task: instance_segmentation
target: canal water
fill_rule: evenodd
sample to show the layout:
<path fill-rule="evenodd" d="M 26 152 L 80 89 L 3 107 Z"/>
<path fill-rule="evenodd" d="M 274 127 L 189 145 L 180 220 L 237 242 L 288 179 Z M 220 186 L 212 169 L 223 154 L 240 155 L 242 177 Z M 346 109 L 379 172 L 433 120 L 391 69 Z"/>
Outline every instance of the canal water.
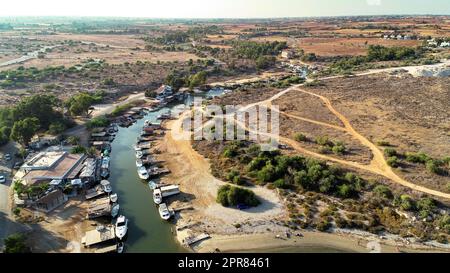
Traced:
<path fill-rule="evenodd" d="M 111 183 L 113 190 L 119 194 L 120 213 L 126 216 L 129 220 L 129 229 L 125 244 L 125 252 L 138 252 L 151 253 L 158 252 L 162 253 L 173 252 L 181 252 L 186 251 L 176 240 L 171 230 L 175 230 L 175 226 L 169 222 L 164 221 L 160 218 L 157 207 L 154 203 L 152 197 L 152 192 L 146 183 L 139 178 L 137 173 L 135 153 L 133 147 L 143 127 L 145 120 L 157 121 L 156 117 L 160 114 L 168 111 L 169 108 L 163 108 L 158 111 L 149 113 L 144 117 L 128 128 L 120 128 L 112 144 L 111 161 L 111 174 L 109 179 Z"/>
<path fill-rule="evenodd" d="M 145 117 L 139 120 L 131 126 L 127 128 L 120 128 L 112 145 L 110 175 L 109 181 L 110 181 L 114 192 L 119 195 L 120 213 L 129 219 L 129 229 L 125 244 L 125 251 L 138 253 L 140 252 L 149 253 L 186 252 L 187 250 L 180 245 L 172 232 L 175 231 L 175 225 L 169 222 L 164 221 L 160 218 L 157 207 L 154 203 L 152 197 L 152 192 L 146 183 L 139 178 L 137 173 L 135 153 L 133 147 L 144 125 L 145 120 L 149 120 L 158 124 L 157 116 L 170 111 L 174 113 L 183 111 L 178 108 L 179 104 L 172 104 L 157 111 L 147 113 Z M 205 93 L 194 95 L 197 97 L 213 97 L 224 93 L 223 89 L 216 89 Z M 189 96 L 181 105 L 187 106 L 193 102 L 193 97 Z"/>

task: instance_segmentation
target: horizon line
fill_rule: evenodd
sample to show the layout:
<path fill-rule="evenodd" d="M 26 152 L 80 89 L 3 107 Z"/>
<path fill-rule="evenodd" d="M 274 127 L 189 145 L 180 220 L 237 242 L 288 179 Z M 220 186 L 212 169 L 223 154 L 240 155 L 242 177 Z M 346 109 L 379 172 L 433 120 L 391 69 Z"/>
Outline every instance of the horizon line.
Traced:
<path fill-rule="evenodd" d="M 439 17 L 446 16 L 450 16 L 450 14 L 437 14 L 429 13 L 421 14 L 417 13 L 403 14 L 370 14 L 348 15 L 322 15 L 300 16 L 292 16 L 270 17 L 156 17 L 134 16 L 106 15 L 9 15 L 0 15 L 0 19 L 3 18 L 103 18 L 136 19 L 159 20 L 257 20 L 280 19 L 293 19 L 316 18 L 331 18 L 354 17 L 374 17 L 397 16 L 406 16 L 410 17 L 429 16 Z"/>

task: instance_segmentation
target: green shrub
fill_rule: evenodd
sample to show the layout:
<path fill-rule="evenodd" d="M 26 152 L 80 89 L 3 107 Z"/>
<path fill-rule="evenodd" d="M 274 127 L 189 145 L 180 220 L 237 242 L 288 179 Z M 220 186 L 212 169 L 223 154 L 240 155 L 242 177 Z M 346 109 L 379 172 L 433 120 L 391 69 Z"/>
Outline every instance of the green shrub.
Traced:
<path fill-rule="evenodd" d="M 109 125 L 110 123 L 106 116 L 98 116 L 100 117 L 96 117 L 90 120 L 86 123 L 86 127 L 90 129 L 94 128 L 105 127 Z"/>
<path fill-rule="evenodd" d="M 217 202 L 227 207 L 230 206 L 236 206 L 239 204 L 244 204 L 250 206 L 256 206 L 260 204 L 260 201 L 256 197 L 253 191 L 246 189 L 238 187 L 228 185 L 224 185 L 218 189 L 217 198 Z"/>
<path fill-rule="evenodd" d="M 83 154 L 87 152 L 87 151 L 86 147 L 79 145 L 77 146 L 76 146 L 71 149 L 71 153 L 74 154 Z"/>
<path fill-rule="evenodd" d="M 379 146 L 391 146 L 391 145 L 388 141 L 382 140 L 380 140 L 375 143 Z"/>
<path fill-rule="evenodd" d="M 384 148 L 384 153 L 386 157 L 390 157 L 397 156 L 398 154 L 396 150 L 392 148 L 386 148 L 385 150 Z"/>
<path fill-rule="evenodd" d="M 303 141 L 307 141 L 307 138 L 304 134 L 300 133 L 296 133 L 294 136 L 294 140 L 298 141 L 299 142 Z"/>
<path fill-rule="evenodd" d="M 27 246 L 26 242 L 26 238 L 24 234 L 17 233 L 9 236 L 4 239 L 4 253 L 29 253 L 31 249 Z"/>
<path fill-rule="evenodd" d="M 426 169 L 430 172 L 434 174 L 439 174 L 443 172 L 439 166 L 440 165 L 438 161 L 430 159 L 431 160 L 426 161 Z"/>
<path fill-rule="evenodd" d="M 383 185 L 377 185 L 373 190 L 376 195 L 380 197 L 388 199 L 392 199 L 393 197 L 393 195 L 391 191 L 387 186 Z"/>
<path fill-rule="evenodd" d="M 329 139 L 329 137 L 327 136 L 320 136 L 316 138 L 315 141 L 318 145 L 322 145 L 323 146 L 327 145 L 332 146 L 333 144 Z"/>
<path fill-rule="evenodd" d="M 275 187 L 280 188 L 286 189 L 290 187 L 291 186 L 287 183 L 286 183 L 285 179 L 279 179 L 277 180 L 273 183 Z"/>
<path fill-rule="evenodd" d="M 408 195 L 405 194 L 400 196 L 400 204 L 399 204 L 402 209 L 406 211 L 411 211 L 416 209 L 415 201 Z"/>
<path fill-rule="evenodd" d="M 334 145 L 332 148 L 333 153 L 337 155 L 341 155 L 345 153 L 346 149 L 345 145 L 341 143 Z"/>
<path fill-rule="evenodd" d="M 387 162 L 387 163 L 390 167 L 397 168 L 399 165 L 399 161 L 397 157 L 396 156 L 392 156 L 388 158 L 386 162 Z"/>
<path fill-rule="evenodd" d="M 430 159 L 429 156 L 422 152 L 416 153 L 408 152 L 404 155 L 406 156 L 406 161 L 413 163 L 420 163 L 424 164 Z"/>

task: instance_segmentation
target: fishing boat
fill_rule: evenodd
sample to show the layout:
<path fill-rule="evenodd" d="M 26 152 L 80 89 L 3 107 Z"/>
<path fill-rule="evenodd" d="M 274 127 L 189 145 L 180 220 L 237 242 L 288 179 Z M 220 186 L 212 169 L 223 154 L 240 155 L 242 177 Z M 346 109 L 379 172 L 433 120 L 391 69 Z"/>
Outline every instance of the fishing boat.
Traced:
<path fill-rule="evenodd" d="M 161 191 L 160 189 L 155 189 L 153 192 L 153 197 L 154 203 L 158 205 L 159 204 L 161 204 L 162 200 L 162 196 Z"/>
<path fill-rule="evenodd" d="M 118 199 L 118 197 L 117 193 L 112 193 L 110 196 L 110 200 L 112 203 L 116 203 Z"/>
<path fill-rule="evenodd" d="M 121 215 L 120 215 L 117 220 L 115 226 L 115 231 L 116 237 L 120 240 L 122 240 L 125 236 L 127 232 L 128 226 L 128 220 L 125 216 Z"/>
<path fill-rule="evenodd" d="M 101 171 L 100 175 L 102 178 L 106 178 L 108 177 L 110 173 L 108 169 L 101 169 Z"/>
<path fill-rule="evenodd" d="M 105 180 L 102 180 L 100 183 L 102 187 L 104 192 L 107 193 L 111 193 L 112 191 L 112 189 L 109 181 Z"/>
<path fill-rule="evenodd" d="M 151 190 L 154 190 L 158 188 L 158 184 L 152 180 L 152 181 L 149 182 L 148 185 Z"/>
<path fill-rule="evenodd" d="M 171 118 L 171 114 L 169 113 L 163 113 L 165 114 L 161 114 L 157 116 L 157 119 L 160 120 L 169 119 Z"/>
<path fill-rule="evenodd" d="M 123 242 L 119 242 L 117 245 L 117 253 L 123 253 L 124 249 L 124 244 Z"/>
<path fill-rule="evenodd" d="M 115 204 L 111 209 L 111 215 L 114 219 L 118 214 L 120 209 L 120 205 L 119 204 Z"/>
<path fill-rule="evenodd" d="M 170 212 L 166 204 L 165 203 L 161 203 L 159 206 L 159 211 L 160 217 L 164 220 L 169 220 L 171 216 Z"/>
<path fill-rule="evenodd" d="M 149 178 L 149 175 L 147 169 L 143 166 L 141 167 L 139 167 L 138 170 L 138 174 L 141 179 L 145 180 Z"/>
<path fill-rule="evenodd" d="M 142 159 L 137 159 L 136 162 L 136 167 L 138 168 L 143 166 L 143 162 Z"/>
<path fill-rule="evenodd" d="M 102 160 L 101 167 L 103 169 L 109 169 L 110 163 L 110 157 L 108 156 L 104 156 Z"/>

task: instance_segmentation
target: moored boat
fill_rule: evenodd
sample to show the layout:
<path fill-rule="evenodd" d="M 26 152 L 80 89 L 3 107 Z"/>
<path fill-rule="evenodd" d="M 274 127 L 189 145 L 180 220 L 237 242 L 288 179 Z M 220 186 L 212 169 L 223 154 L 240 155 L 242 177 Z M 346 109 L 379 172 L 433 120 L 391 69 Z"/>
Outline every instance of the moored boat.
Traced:
<path fill-rule="evenodd" d="M 105 180 L 102 180 L 100 183 L 104 192 L 106 193 L 110 193 L 112 190 L 111 186 L 109 181 Z"/>
<path fill-rule="evenodd" d="M 148 184 L 148 185 L 151 190 L 156 190 L 154 189 L 158 188 L 158 183 L 154 182 L 155 181 L 150 181 Z"/>
<path fill-rule="evenodd" d="M 165 203 L 161 203 L 159 206 L 158 210 L 159 210 L 160 217 L 164 220 L 169 220 L 171 216 L 171 214 L 166 204 Z"/>
<path fill-rule="evenodd" d="M 125 236 L 127 232 L 128 228 L 128 220 L 125 216 L 121 215 L 120 215 L 117 220 L 115 226 L 115 231 L 116 237 L 120 240 L 122 240 Z"/>
<path fill-rule="evenodd" d="M 114 219 L 117 216 L 120 210 L 120 205 L 118 204 L 116 204 L 112 207 L 111 211 L 111 215 Z"/>
<path fill-rule="evenodd" d="M 124 244 L 123 242 L 119 242 L 117 245 L 117 253 L 123 253 L 124 249 Z"/>
<path fill-rule="evenodd" d="M 144 166 L 140 167 L 138 169 L 138 174 L 141 179 L 145 180 L 149 178 L 149 174 L 147 170 Z"/>
<path fill-rule="evenodd" d="M 138 167 L 138 168 L 143 166 L 143 161 L 141 159 L 137 159 L 136 162 L 136 167 Z"/>
<path fill-rule="evenodd" d="M 118 199 L 118 197 L 117 193 L 112 193 L 110 196 L 110 200 L 112 203 L 116 203 Z"/>
<path fill-rule="evenodd" d="M 154 189 L 153 194 L 153 199 L 155 204 L 161 204 L 162 200 L 162 196 L 161 191 L 160 189 Z"/>

